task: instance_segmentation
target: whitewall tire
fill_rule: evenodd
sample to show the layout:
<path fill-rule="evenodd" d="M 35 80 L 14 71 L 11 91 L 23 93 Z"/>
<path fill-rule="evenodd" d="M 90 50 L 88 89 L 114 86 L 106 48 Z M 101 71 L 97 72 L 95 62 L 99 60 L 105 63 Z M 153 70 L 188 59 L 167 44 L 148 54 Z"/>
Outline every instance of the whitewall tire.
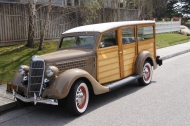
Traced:
<path fill-rule="evenodd" d="M 82 81 L 80 80 L 78 81 L 73 85 L 67 98 L 67 106 L 70 112 L 75 115 L 79 115 L 83 114 L 86 110 L 88 105 L 89 99 L 89 93 L 87 85 Z"/>
<path fill-rule="evenodd" d="M 153 71 L 152 66 L 148 61 L 145 61 L 142 72 L 143 72 L 143 76 L 138 80 L 139 84 L 143 85 L 147 85 L 151 83 Z"/>

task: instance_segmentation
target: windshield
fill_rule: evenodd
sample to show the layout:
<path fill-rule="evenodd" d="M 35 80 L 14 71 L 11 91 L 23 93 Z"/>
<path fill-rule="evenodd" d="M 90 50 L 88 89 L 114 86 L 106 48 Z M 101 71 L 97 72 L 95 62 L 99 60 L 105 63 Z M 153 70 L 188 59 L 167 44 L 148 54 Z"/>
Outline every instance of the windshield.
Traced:
<path fill-rule="evenodd" d="M 73 36 L 63 37 L 62 39 L 59 47 L 62 48 L 71 48 L 75 47 L 79 48 L 77 47 L 81 48 L 79 47 L 86 48 L 93 48 L 94 46 L 95 40 L 94 36 L 85 36 L 82 35 L 78 36 Z"/>

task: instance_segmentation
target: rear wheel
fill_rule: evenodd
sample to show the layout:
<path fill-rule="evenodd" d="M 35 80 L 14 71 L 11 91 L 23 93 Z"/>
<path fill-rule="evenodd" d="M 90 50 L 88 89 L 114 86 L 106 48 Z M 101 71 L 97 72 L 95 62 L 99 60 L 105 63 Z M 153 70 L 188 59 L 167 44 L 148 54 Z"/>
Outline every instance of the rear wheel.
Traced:
<path fill-rule="evenodd" d="M 152 65 L 147 61 L 145 61 L 142 72 L 143 72 L 143 76 L 139 79 L 138 80 L 139 84 L 142 85 L 147 85 L 151 83 L 153 71 L 152 69 Z"/>
<path fill-rule="evenodd" d="M 82 114 L 86 111 L 88 105 L 89 99 L 89 93 L 88 88 L 84 81 L 80 80 L 81 81 L 78 81 L 73 85 L 67 98 L 67 107 L 71 113 L 78 116 Z"/>

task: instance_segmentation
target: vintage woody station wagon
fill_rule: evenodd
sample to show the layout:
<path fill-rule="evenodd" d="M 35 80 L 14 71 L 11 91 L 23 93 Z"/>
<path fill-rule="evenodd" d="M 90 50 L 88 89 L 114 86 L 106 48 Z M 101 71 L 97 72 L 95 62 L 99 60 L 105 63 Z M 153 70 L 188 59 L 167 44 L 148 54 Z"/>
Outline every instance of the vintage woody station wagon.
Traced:
<path fill-rule="evenodd" d="M 58 105 L 58 100 L 66 98 L 66 104 L 71 113 L 78 115 L 83 114 L 87 108 L 89 100 L 89 93 L 92 92 L 97 95 L 111 91 L 127 84 L 132 81 L 137 79 L 140 85 L 147 85 L 151 83 L 153 69 L 157 69 L 157 64 L 162 66 L 162 61 L 156 54 L 155 31 L 155 21 L 126 21 L 122 22 L 114 22 L 98 24 L 88 25 L 74 28 L 67 31 L 62 34 L 58 47 L 56 52 L 38 56 L 32 56 L 29 66 L 21 65 L 17 73 L 9 86 L 13 87 L 13 94 L 17 101 L 24 102 L 44 103 L 47 104 Z"/>

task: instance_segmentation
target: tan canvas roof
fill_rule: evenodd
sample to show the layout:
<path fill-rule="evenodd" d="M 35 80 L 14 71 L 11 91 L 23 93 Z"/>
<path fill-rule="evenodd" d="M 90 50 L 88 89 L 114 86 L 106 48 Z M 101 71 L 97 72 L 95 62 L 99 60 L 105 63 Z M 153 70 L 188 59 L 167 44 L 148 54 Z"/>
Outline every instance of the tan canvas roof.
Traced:
<path fill-rule="evenodd" d="M 155 21 L 124 21 L 120 22 L 111 22 L 105 23 L 95 24 L 82 26 L 73 28 L 62 33 L 63 34 L 78 32 L 99 32 L 101 33 L 111 29 L 116 28 L 123 26 L 133 25 L 140 24 L 155 23 Z"/>

